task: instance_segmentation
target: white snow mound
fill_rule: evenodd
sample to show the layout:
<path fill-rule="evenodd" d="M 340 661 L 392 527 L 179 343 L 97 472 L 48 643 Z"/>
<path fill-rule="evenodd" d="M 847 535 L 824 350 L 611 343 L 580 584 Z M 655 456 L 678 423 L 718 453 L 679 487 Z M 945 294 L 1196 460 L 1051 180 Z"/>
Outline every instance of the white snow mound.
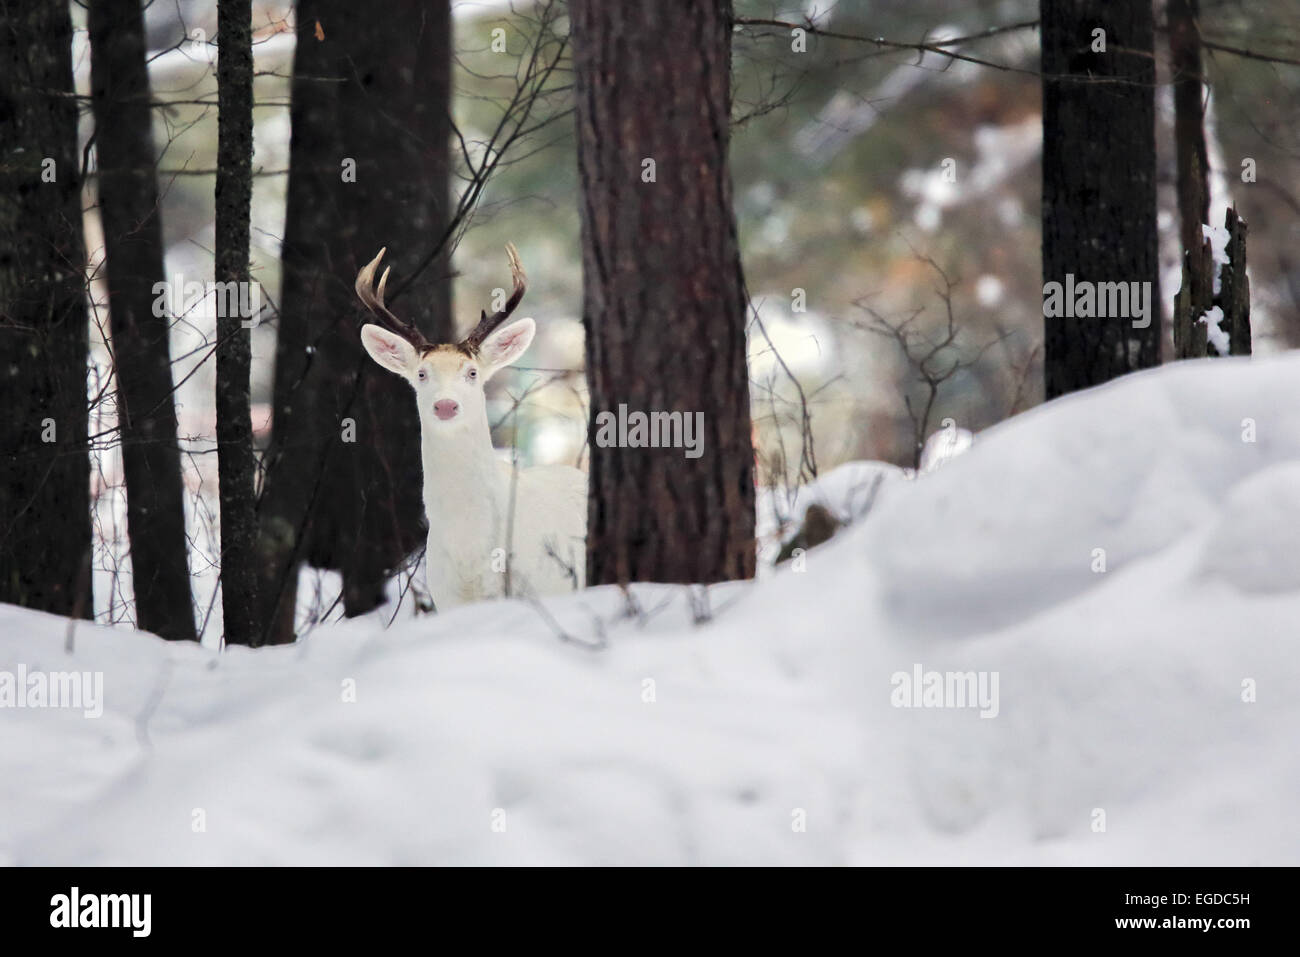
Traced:
<path fill-rule="evenodd" d="M 967 453 L 913 482 L 889 482 L 860 523 L 807 555 L 805 572 L 784 567 L 763 582 L 711 588 L 705 606 L 682 586 L 638 586 L 631 616 L 619 591 L 607 587 L 546 602 L 547 615 L 522 602 L 493 602 L 384 627 L 382 614 L 321 628 L 295 647 L 214 654 L 127 631 L 78 624 L 69 655 L 63 619 L 0 605 L 0 671 L 102 671 L 104 712 L 97 720 L 72 709 L 0 708 L 0 863 L 37 864 L 1300 864 L 1300 646 L 1300 354 L 1271 359 L 1187 361 L 1048 404 L 986 432 Z M 968 672 L 997 690 L 994 707 L 898 707 L 900 681 L 915 672 Z"/>

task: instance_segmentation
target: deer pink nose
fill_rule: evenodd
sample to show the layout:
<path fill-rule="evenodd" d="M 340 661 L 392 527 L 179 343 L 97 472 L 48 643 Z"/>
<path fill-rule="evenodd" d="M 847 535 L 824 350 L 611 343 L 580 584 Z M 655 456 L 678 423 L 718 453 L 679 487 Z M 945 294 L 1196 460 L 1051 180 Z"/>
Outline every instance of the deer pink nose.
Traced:
<path fill-rule="evenodd" d="M 459 405 L 455 400 L 443 399 L 434 403 L 434 412 L 438 419 L 443 420 L 448 420 L 454 417 L 458 413 Z"/>

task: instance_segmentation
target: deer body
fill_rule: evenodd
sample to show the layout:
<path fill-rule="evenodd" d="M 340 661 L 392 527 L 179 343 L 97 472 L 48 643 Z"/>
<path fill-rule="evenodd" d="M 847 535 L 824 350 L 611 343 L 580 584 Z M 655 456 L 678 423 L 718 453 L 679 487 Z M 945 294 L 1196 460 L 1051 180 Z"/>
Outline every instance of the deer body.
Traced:
<path fill-rule="evenodd" d="M 507 584 L 504 564 L 508 555 L 511 594 L 553 594 L 581 587 L 585 568 L 586 475 L 575 467 L 553 466 L 517 469 L 500 459 L 491 445 L 485 419 L 482 430 L 458 443 L 422 438 L 425 513 L 429 524 L 426 553 L 426 580 L 438 609 L 504 596 Z"/>
<path fill-rule="evenodd" d="M 513 247 L 509 247 L 516 290 L 506 308 L 492 317 L 484 316 L 475 332 L 458 344 L 431 345 L 382 305 L 387 270 L 376 292 L 371 290 L 374 269 L 384 251 L 359 274 L 356 288 L 362 300 L 387 328 L 367 323 L 362 330 L 362 343 L 374 361 L 405 378 L 415 391 L 421 428 L 424 506 L 429 527 L 426 554 L 426 582 L 438 610 L 505 595 L 549 594 L 581 588 L 585 569 L 586 475 L 576 468 L 558 466 L 518 469 L 499 458 L 491 443 L 483 386 L 493 373 L 517 360 L 531 343 L 536 329 L 532 318 L 502 324 L 522 296 L 525 280 Z"/>

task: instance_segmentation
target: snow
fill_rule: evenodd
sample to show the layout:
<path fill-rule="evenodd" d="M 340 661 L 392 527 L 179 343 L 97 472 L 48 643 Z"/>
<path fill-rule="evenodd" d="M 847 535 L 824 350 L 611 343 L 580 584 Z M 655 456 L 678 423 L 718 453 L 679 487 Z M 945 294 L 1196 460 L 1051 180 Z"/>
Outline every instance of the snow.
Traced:
<path fill-rule="evenodd" d="M 1213 306 L 1202 316 L 1197 320 L 1206 325 L 1208 342 L 1215 348 L 1219 356 L 1227 356 L 1230 352 L 1230 336 L 1220 325 L 1224 318 L 1224 314 L 1221 307 Z M 1217 270 L 1215 280 L 1216 286 L 1219 281 Z"/>
<path fill-rule="evenodd" d="M 0 605 L 0 669 L 103 671 L 104 716 L 91 720 L 75 709 L 0 709 L 0 864 L 910 864 L 1283 865 L 1300 863 L 1300 655 L 1293 623 L 1300 617 L 1300 355 L 1182 362 L 1052 402 L 984 432 L 970 450 L 910 482 L 887 478 L 858 524 L 807 554 L 805 572 L 784 566 L 756 584 L 717 585 L 706 594 L 679 586 L 635 586 L 632 611 L 617 589 L 601 588 L 547 602 L 544 610 L 504 600 L 382 626 L 392 611 L 318 628 L 296 647 L 216 653 L 124 630 L 79 623 L 69 655 L 65 620 Z M 998 675 L 997 717 L 969 708 L 893 708 L 891 677 L 917 669 Z M 865 463 L 827 475 L 815 492 L 843 505 L 874 471 Z"/>
<path fill-rule="evenodd" d="M 923 169 L 908 169 L 900 177 L 900 193 L 919 202 L 913 219 L 924 232 L 932 232 L 941 225 L 943 212 L 988 196 L 1040 156 L 1042 147 L 1042 120 L 1036 116 L 1020 122 L 999 127 L 988 125 L 978 127 L 973 134 L 976 157 L 969 166 L 960 165 L 950 169 L 942 164 Z"/>
<path fill-rule="evenodd" d="M 1207 224 L 1202 224 L 1201 228 L 1204 239 L 1210 242 L 1212 249 L 1213 264 L 1212 275 L 1212 293 L 1217 296 L 1221 290 L 1221 269 L 1230 262 L 1227 251 L 1227 247 L 1230 241 L 1230 235 L 1226 227 L 1217 227 Z"/>
<path fill-rule="evenodd" d="M 861 519 L 870 511 L 885 484 L 909 478 L 909 471 L 888 463 L 876 462 L 849 462 L 835 468 L 808 484 L 788 489 L 760 489 L 758 498 L 757 529 L 760 541 L 774 536 L 783 542 L 793 535 L 802 522 L 809 505 L 820 504 L 841 522 L 851 522 Z"/>
<path fill-rule="evenodd" d="M 921 473 L 928 473 L 936 470 L 952 459 L 968 450 L 974 444 L 974 434 L 966 429 L 958 427 L 949 419 L 943 427 L 932 433 L 923 446 L 918 466 Z"/>

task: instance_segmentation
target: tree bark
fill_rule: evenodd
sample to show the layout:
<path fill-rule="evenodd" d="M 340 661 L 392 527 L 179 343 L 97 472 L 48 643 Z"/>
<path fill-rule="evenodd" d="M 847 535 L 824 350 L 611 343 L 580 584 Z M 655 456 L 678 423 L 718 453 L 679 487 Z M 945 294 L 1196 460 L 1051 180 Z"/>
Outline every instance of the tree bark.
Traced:
<path fill-rule="evenodd" d="M 1229 263 L 1221 269 L 1220 302 L 1225 315 L 1221 326 L 1229 335 L 1229 354 L 1236 356 L 1251 355 L 1253 346 L 1250 318 L 1250 286 L 1247 271 L 1246 239 L 1248 231 L 1246 221 L 1239 218 L 1235 208 L 1229 208 L 1225 215 L 1225 224 L 1229 237 L 1226 251 Z"/>
<path fill-rule="evenodd" d="M 1234 207 L 1226 210 L 1224 227 L 1228 236 L 1225 249 L 1227 263 L 1216 263 L 1209 239 L 1185 255 L 1182 270 L 1182 285 L 1174 300 L 1174 339 L 1177 359 L 1252 355 L 1252 336 L 1250 318 L 1250 293 L 1246 253 L 1247 223 L 1238 216 Z M 1210 336 L 1207 315 L 1216 306 L 1223 312 L 1217 323 L 1218 330 L 1227 336 L 1226 348 L 1221 336 L 1217 345 Z M 1218 292 L 1213 291 L 1216 280 L 1220 286 Z"/>
<path fill-rule="evenodd" d="M 1166 7 L 1175 114 L 1176 191 L 1179 211 L 1183 285 L 1175 299 L 1173 342 L 1175 358 L 1203 357 L 1209 353 L 1205 325 L 1196 321 L 1212 304 L 1211 278 L 1215 267 L 1201 225 L 1209 223 L 1208 155 L 1204 124 L 1204 110 L 1197 0 L 1169 0 Z"/>
<path fill-rule="evenodd" d="M 73 617 L 91 617 L 91 531 L 86 387 L 87 327 L 76 110 L 71 59 L 71 25 L 67 3 L 42 0 L 8 7 L 0 34 L 0 410 L 0 601 Z"/>
<path fill-rule="evenodd" d="M 1201 226 L 1209 221 L 1208 155 L 1204 124 L 1204 98 L 1197 0 L 1168 0 L 1167 13 L 1175 111 L 1175 134 L 1178 202 L 1183 253 L 1201 248 L 1203 240 Z"/>
<path fill-rule="evenodd" d="M 262 632 L 256 627 L 256 586 L 255 565 L 256 529 L 254 487 L 255 463 L 250 410 L 250 328 L 237 308 L 229 308 L 230 301 L 249 301 L 252 297 L 241 296 L 218 298 L 216 368 L 216 424 L 221 534 L 221 580 L 225 643 L 260 645 Z M 215 278 L 218 283 L 248 284 L 251 196 L 253 73 L 250 0 L 218 0 L 218 147 L 216 179 Z"/>
<path fill-rule="evenodd" d="M 1150 282 L 1150 325 L 1137 329 L 1129 318 L 1079 318 L 1045 317 L 1045 391 L 1048 399 L 1105 382 L 1126 373 L 1160 364 L 1161 348 L 1156 216 L 1156 169 L 1154 131 L 1154 16 L 1151 2 L 1114 3 L 1103 0 L 1040 0 L 1043 89 L 1043 149 L 1042 254 L 1044 283 L 1065 281 L 1070 273 L 1076 283 Z M 1093 51 L 1097 29 L 1104 30 L 1105 52 Z"/>
<path fill-rule="evenodd" d="M 679 5 L 646 0 L 575 0 L 570 5 L 575 60 L 587 369 L 592 409 L 587 581 L 591 584 L 639 581 L 706 582 L 753 577 L 755 564 L 753 459 L 746 352 L 746 295 L 734 221 L 728 164 L 731 9 L 729 0 L 690 0 Z M 597 428 L 601 413 L 617 414 L 621 404 L 630 412 L 703 413 L 702 455 L 689 459 L 681 448 L 602 447 Z"/>
<path fill-rule="evenodd" d="M 360 317 L 353 286 L 357 271 L 385 245 L 392 272 L 388 298 L 443 235 L 450 217 L 449 171 L 451 22 L 447 1 L 402 0 L 385 5 L 385 29 L 374 30 L 371 15 L 348 0 L 304 0 L 299 4 L 291 115 L 292 135 L 286 232 L 282 258 L 284 279 L 275 371 L 273 434 L 260 517 L 263 623 L 274 641 L 292 641 L 297 572 L 301 562 L 342 571 L 346 615 L 365 613 L 384 601 L 384 580 L 424 538 L 418 418 L 408 385 L 371 362 L 359 344 Z M 445 250 L 401 295 L 402 311 L 433 341 L 452 340 L 451 285 Z"/>
<path fill-rule="evenodd" d="M 116 373 L 117 405 L 126 487 L 133 585 L 138 627 L 169 639 L 196 640 L 188 566 L 182 485 L 169 350 L 169 318 L 164 310 L 154 310 L 154 284 L 164 280 L 163 249 L 158 204 L 143 15 L 139 0 L 97 0 L 89 6 L 88 21 L 92 50 L 92 85 L 100 210 L 104 233 L 112 351 Z"/>

